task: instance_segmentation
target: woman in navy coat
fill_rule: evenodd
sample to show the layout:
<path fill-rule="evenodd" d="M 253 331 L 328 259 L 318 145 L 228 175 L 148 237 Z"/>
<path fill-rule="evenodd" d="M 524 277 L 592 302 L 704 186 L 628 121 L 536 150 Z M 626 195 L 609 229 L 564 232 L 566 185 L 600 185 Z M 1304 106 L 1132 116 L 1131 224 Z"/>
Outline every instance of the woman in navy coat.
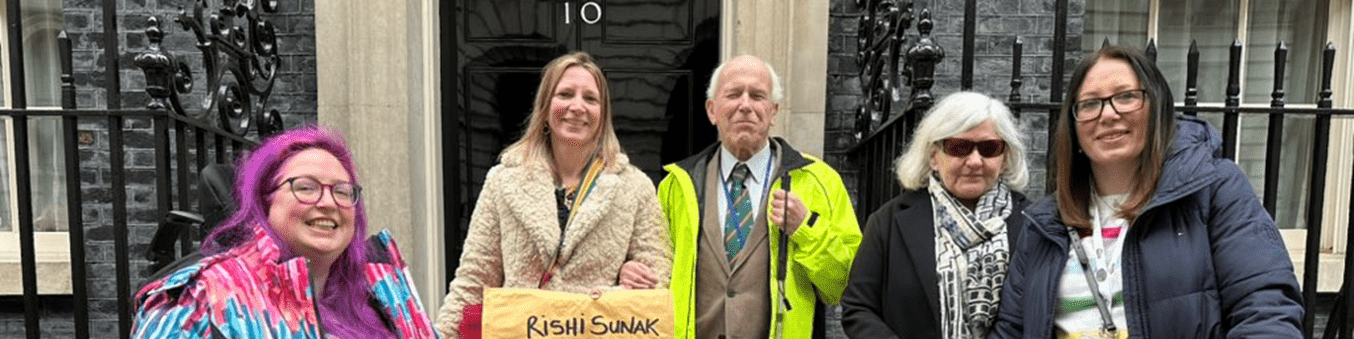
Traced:
<path fill-rule="evenodd" d="M 1303 310 L 1293 269 L 1275 223 L 1262 207 L 1245 176 L 1234 162 L 1217 156 L 1222 139 L 1201 120 L 1175 115 L 1170 90 L 1154 63 L 1136 51 L 1112 45 L 1086 57 L 1076 68 L 1054 133 L 1055 199 L 1041 202 L 1026 211 L 1032 225 L 1025 228 L 1014 254 L 993 338 L 1299 338 Z"/>

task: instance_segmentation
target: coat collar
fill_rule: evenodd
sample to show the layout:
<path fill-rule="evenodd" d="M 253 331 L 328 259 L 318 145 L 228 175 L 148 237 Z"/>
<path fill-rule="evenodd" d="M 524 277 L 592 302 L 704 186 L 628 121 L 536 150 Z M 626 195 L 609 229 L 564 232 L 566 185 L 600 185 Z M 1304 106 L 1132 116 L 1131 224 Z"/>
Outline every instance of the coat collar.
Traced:
<path fill-rule="evenodd" d="M 695 155 L 679 161 L 674 164 L 685 171 L 691 178 L 692 183 L 695 187 L 696 201 L 703 201 L 705 177 L 705 169 L 708 162 L 712 160 L 723 144 L 716 142 Z M 781 137 L 771 137 L 770 142 L 775 143 L 779 150 L 775 158 L 777 162 L 776 172 L 768 180 L 773 181 L 786 173 L 812 164 L 813 160 L 806 158 Z"/>
<path fill-rule="evenodd" d="M 1153 197 L 1145 207 L 1144 211 L 1190 195 L 1220 180 L 1216 163 L 1220 159 L 1221 138 L 1217 131 L 1208 126 L 1206 122 L 1197 118 L 1186 116 L 1182 116 L 1177 119 L 1177 128 L 1170 152 L 1163 165 L 1163 170 Z"/>

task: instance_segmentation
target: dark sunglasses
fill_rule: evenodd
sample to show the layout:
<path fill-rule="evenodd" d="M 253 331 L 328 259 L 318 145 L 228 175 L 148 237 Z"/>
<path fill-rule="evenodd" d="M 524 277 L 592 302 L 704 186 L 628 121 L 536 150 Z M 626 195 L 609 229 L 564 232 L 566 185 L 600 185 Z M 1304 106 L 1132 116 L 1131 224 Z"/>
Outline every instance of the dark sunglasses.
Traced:
<path fill-rule="evenodd" d="M 945 154 L 955 157 L 965 157 L 971 154 L 975 148 L 982 157 L 990 158 L 1002 155 L 1005 150 L 1006 143 L 1001 140 L 989 140 L 977 142 L 963 139 L 957 139 L 951 138 L 941 140 L 940 143 Z"/>

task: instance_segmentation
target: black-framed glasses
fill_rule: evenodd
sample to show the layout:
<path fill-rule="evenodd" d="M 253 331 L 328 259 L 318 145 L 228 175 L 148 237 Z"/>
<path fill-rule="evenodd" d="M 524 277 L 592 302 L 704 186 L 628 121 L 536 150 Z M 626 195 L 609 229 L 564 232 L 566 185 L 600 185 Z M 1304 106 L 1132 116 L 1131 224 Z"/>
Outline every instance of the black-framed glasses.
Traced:
<path fill-rule="evenodd" d="M 1073 107 L 1078 122 L 1094 120 L 1100 118 L 1104 106 L 1107 102 L 1115 112 L 1121 114 L 1142 108 L 1147 99 L 1148 91 L 1141 89 L 1136 89 L 1116 93 L 1108 97 L 1084 99 L 1076 102 Z"/>
<path fill-rule="evenodd" d="M 945 154 L 959 158 L 968 156 L 976 149 L 981 156 L 987 158 L 991 158 L 1003 155 L 1007 144 L 1002 140 L 973 141 L 969 140 L 953 138 L 940 140 L 940 144 Z"/>
<path fill-rule="evenodd" d="M 317 180 L 308 176 L 290 177 L 284 181 L 284 184 L 289 185 L 291 192 L 298 201 L 304 204 L 317 204 L 323 197 L 323 193 L 326 188 L 330 191 L 332 197 L 337 204 L 342 207 L 352 207 L 356 205 L 360 198 L 361 187 L 353 184 L 344 182 L 330 185 L 321 183 Z"/>

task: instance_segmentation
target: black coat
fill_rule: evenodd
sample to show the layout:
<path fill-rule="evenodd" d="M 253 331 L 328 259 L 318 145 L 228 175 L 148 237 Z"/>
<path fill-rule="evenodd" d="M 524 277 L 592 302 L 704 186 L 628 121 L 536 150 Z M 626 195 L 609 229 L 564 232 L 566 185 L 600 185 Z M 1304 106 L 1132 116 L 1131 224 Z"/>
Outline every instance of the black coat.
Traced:
<path fill-rule="evenodd" d="M 842 301 L 843 312 L 842 323 L 846 334 L 852 338 L 939 338 L 941 332 L 933 216 L 933 210 L 929 194 L 924 191 L 908 191 L 891 200 L 869 216 Z M 1012 191 L 1013 209 L 1011 215 L 1006 219 L 1009 244 L 1013 247 L 1018 243 L 1016 238 L 1026 219 L 1021 216 L 1021 211 L 1028 203 L 1023 195 Z"/>

